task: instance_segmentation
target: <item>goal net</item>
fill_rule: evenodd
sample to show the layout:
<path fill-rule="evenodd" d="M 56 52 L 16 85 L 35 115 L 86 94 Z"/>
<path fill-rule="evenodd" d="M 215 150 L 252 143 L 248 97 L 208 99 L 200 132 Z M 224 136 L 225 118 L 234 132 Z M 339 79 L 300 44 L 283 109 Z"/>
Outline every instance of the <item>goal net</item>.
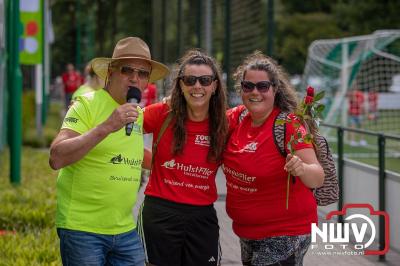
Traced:
<path fill-rule="evenodd" d="M 307 61 L 302 80 L 302 89 L 309 85 L 313 86 L 318 90 L 324 90 L 326 94 L 324 99 L 326 107 L 324 117 L 325 123 L 349 126 L 355 124 L 358 128 L 400 135 L 400 30 L 381 30 L 369 35 L 351 37 L 342 39 L 320 40 L 314 41 L 309 47 Z"/>

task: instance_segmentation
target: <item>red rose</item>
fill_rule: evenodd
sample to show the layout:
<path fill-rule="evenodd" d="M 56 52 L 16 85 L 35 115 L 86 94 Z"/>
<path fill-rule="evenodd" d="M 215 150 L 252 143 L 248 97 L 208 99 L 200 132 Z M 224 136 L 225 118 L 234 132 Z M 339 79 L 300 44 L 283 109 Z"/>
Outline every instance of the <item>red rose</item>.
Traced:
<path fill-rule="evenodd" d="M 314 96 L 314 88 L 310 86 L 308 86 L 307 91 L 307 95 L 310 96 Z"/>
<path fill-rule="evenodd" d="M 308 104 L 307 105 L 312 103 L 313 101 L 313 97 L 312 96 L 308 96 L 308 94 L 305 98 L 304 102 L 306 103 L 304 104 Z"/>

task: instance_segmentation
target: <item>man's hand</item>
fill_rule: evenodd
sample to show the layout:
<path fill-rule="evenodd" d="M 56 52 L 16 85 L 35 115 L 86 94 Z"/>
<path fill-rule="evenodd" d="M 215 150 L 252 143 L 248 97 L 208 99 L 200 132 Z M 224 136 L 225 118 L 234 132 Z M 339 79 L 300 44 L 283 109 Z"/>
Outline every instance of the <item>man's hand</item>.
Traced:
<path fill-rule="evenodd" d="M 106 127 L 108 132 L 115 132 L 119 130 L 127 124 L 133 122 L 137 120 L 139 114 L 137 110 L 137 104 L 131 103 L 127 103 L 118 107 L 102 125 L 102 126 Z"/>

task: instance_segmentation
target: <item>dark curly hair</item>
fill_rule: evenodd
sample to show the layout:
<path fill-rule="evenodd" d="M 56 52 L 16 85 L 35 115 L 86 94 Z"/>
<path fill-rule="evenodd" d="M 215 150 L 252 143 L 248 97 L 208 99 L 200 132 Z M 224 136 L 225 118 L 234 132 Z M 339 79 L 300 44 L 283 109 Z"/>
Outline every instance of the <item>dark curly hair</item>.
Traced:
<path fill-rule="evenodd" d="M 233 79 L 235 80 L 235 86 L 236 90 L 240 90 L 240 83 L 243 79 L 245 75 L 247 70 L 256 70 L 265 71 L 268 75 L 273 85 L 273 88 L 276 92 L 274 101 L 274 105 L 278 107 L 283 111 L 288 112 L 293 112 L 297 107 L 298 103 L 297 96 L 296 92 L 290 83 L 288 77 L 287 73 L 271 58 L 265 55 L 261 51 L 256 51 L 251 54 L 245 58 L 244 62 L 238 67 L 233 75 Z"/>

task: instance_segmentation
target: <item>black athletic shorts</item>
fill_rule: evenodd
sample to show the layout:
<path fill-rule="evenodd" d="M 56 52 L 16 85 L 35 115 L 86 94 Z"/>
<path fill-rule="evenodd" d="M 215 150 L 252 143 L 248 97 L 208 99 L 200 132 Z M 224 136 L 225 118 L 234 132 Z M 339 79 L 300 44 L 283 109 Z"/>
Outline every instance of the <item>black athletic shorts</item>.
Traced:
<path fill-rule="evenodd" d="M 220 265 L 220 261 L 221 253 L 219 241 L 219 227 L 216 212 L 213 205 L 203 206 L 196 206 L 171 202 L 157 197 L 146 196 L 139 212 L 138 223 L 138 231 L 141 236 L 145 251 L 146 258 L 146 262 L 159 266 L 209 266 Z"/>

